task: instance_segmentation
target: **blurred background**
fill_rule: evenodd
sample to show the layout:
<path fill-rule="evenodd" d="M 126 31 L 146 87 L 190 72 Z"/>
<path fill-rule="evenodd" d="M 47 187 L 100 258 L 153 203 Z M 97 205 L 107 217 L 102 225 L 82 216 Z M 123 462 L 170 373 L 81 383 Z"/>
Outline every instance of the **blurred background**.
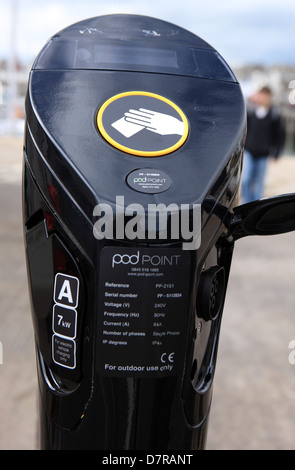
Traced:
<path fill-rule="evenodd" d="M 0 431 L 0 449 L 38 449 L 37 414 L 37 387 L 33 336 L 27 287 L 22 228 L 21 194 L 22 140 L 24 124 L 24 103 L 29 71 L 36 56 L 49 37 L 70 24 L 90 17 L 113 13 L 126 13 L 148 15 L 178 24 L 198 35 L 218 50 L 233 70 L 241 84 L 246 100 L 261 86 L 270 86 L 274 95 L 274 101 L 282 116 L 286 135 L 283 153 L 278 161 L 269 163 L 264 196 L 295 192 L 295 37 L 294 30 L 295 4 L 293 0 L 246 0 L 221 2 L 217 0 L 159 0 L 86 0 L 79 2 L 72 0 L 0 0 L 0 236 Z M 291 233 L 282 236 L 266 237 L 250 237 L 236 244 L 222 326 L 207 449 L 295 449 L 295 366 L 289 359 L 289 343 L 295 339 L 295 235 Z"/>

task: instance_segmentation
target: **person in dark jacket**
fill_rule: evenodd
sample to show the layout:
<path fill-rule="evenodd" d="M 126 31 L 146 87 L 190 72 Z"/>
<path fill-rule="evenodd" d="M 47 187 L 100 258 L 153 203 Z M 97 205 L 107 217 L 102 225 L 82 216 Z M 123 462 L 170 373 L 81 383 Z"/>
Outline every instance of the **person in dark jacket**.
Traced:
<path fill-rule="evenodd" d="M 264 87 L 251 97 L 250 101 L 251 105 L 248 110 L 247 115 L 247 134 L 245 146 L 242 179 L 242 198 L 244 203 L 250 202 L 254 200 L 261 199 L 263 195 L 267 165 L 269 158 L 278 159 L 283 147 L 284 141 L 284 131 L 281 118 L 278 112 L 272 105 L 272 93 L 269 87 Z"/>

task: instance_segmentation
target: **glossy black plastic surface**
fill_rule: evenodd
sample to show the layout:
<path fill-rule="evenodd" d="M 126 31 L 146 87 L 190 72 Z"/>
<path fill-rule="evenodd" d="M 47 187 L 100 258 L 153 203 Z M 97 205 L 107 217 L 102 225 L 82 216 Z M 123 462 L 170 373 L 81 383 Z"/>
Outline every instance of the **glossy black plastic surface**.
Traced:
<path fill-rule="evenodd" d="M 66 43 L 83 38 L 85 48 L 92 46 L 94 41 L 117 40 L 121 30 L 128 31 L 128 37 L 156 47 L 164 47 L 168 40 L 177 46 L 201 49 L 214 53 L 213 49 L 196 36 L 173 25 L 148 18 L 125 15 L 118 15 L 85 21 L 61 32 L 41 55 L 30 75 L 26 105 L 27 116 L 24 155 L 24 221 L 33 324 L 35 332 L 40 397 L 41 447 L 45 449 L 178 450 L 205 448 L 207 423 L 212 396 L 212 389 L 223 306 L 233 247 L 227 238 L 229 217 L 238 200 L 245 129 L 245 109 L 241 89 L 230 71 L 231 80 L 219 80 L 214 70 L 209 73 L 216 78 L 202 78 L 161 73 L 157 70 L 94 70 L 75 68 L 64 63 Z M 126 205 L 138 202 L 146 211 L 149 204 L 201 204 L 201 247 L 187 252 L 185 277 L 188 293 L 181 312 L 182 340 L 176 374 L 156 372 L 146 377 L 132 372 L 119 374 L 102 373 L 99 364 L 103 350 L 99 327 L 103 313 L 100 307 L 102 292 L 99 288 L 103 270 L 101 250 L 116 247 L 119 252 L 136 253 L 148 249 L 160 256 L 169 250 L 182 249 L 182 241 L 168 237 L 164 240 L 96 239 L 93 234 L 94 208 L 98 203 L 107 203 L 114 207 L 117 195 L 124 196 Z M 164 156 L 147 158 L 129 155 L 108 144 L 96 128 L 96 115 L 102 104 L 117 93 L 140 90 L 160 95 L 174 102 L 183 110 L 189 123 L 189 134 L 185 143 L 176 151 Z M 79 284 L 79 302 L 76 309 L 77 317 L 76 332 L 63 336 L 56 327 L 55 290 L 57 273 L 76 279 Z M 159 194 L 148 194 L 135 191 L 126 184 L 126 176 L 133 170 L 147 167 L 168 173 L 172 183 L 167 190 Z M 216 315 L 209 316 L 201 311 L 203 303 L 197 301 L 197 296 L 205 295 L 199 287 L 203 274 L 212 268 L 223 273 L 223 295 L 219 296 L 220 307 Z M 61 61 L 57 69 L 55 47 L 53 58 L 46 55 L 54 42 L 61 48 Z M 153 292 L 145 292 L 146 285 L 143 280 L 138 294 L 150 296 Z M 144 351 L 140 350 L 137 355 L 144 358 Z M 168 357 L 165 350 L 163 360 Z"/>
<path fill-rule="evenodd" d="M 295 230 L 295 195 L 291 193 L 283 195 L 275 196 L 245 204 L 235 208 L 234 212 L 230 220 L 229 227 L 229 234 L 236 240 L 243 237 L 251 235 L 273 235 L 285 233 Z"/>
<path fill-rule="evenodd" d="M 33 67 L 35 69 L 53 70 L 58 69 L 81 69 L 147 72 L 208 78 L 236 82 L 235 76 L 216 50 L 200 38 L 185 30 L 157 19 L 132 15 L 114 15 L 110 16 L 104 16 L 80 22 L 62 31 L 51 38 L 38 57 Z"/>

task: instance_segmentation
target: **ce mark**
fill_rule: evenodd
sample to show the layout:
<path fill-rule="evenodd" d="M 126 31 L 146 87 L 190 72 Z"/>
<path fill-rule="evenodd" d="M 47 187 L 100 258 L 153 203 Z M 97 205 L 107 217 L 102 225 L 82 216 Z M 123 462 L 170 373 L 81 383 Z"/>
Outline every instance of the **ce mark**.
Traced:
<path fill-rule="evenodd" d="M 173 352 L 169 354 L 167 353 L 163 353 L 161 356 L 161 362 L 165 364 L 165 363 L 170 362 L 168 363 L 172 363 L 174 362 L 174 358 L 175 352 Z"/>

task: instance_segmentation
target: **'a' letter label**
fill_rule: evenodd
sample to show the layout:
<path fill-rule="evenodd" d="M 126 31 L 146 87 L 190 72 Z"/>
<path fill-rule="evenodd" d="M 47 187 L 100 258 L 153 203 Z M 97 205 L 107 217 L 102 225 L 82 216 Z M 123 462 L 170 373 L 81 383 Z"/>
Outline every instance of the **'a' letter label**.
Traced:
<path fill-rule="evenodd" d="M 71 276 L 59 273 L 57 273 L 55 277 L 54 292 L 54 302 L 63 305 L 73 308 L 76 308 L 78 304 L 79 282 L 78 278 Z"/>

